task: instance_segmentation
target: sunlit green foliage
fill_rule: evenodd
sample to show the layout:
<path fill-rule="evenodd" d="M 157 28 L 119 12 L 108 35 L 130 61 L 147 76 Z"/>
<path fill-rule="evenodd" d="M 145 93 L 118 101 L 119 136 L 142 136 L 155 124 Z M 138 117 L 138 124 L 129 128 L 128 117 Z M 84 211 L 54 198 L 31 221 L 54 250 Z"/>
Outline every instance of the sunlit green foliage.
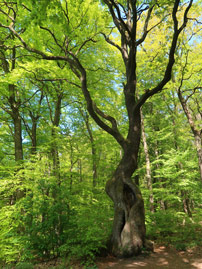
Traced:
<path fill-rule="evenodd" d="M 89 126 L 93 139 L 93 143 L 85 123 L 86 107 L 78 78 L 70 70 L 71 64 L 58 60 L 42 60 L 39 55 L 23 48 L 21 40 L 9 32 L 8 28 L 4 27 L 0 29 L 0 92 L 1 96 L 0 105 L 0 266 L 19 263 L 16 268 L 32 268 L 32 264 L 53 258 L 80 259 L 84 261 L 93 261 L 98 253 L 105 252 L 112 225 L 113 211 L 111 202 L 105 194 L 105 183 L 111 177 L 123 153 L 113 140 L 97 127 L 91 118 Z M 150 191 L 147 186 L 145 167 L 145 157 L 142 148 L 139 157 L 139 168 L 137 172 L 145 201 L 148 236 L 154 240 L 173 245 L 178 249 L 184 249 L 191 246 L 202 244 L 200 237 L 202 212 L 201 184 L 199 180 L 198 163 L 193 136 L 177 97 L 177 89 L 181 83 L 182 71 L 184 75 L 183 88 L 185 94 L 190 95 L 189 103 L 194 116 L 201 107 L 201 88 L 194 92 L 194 87 L 201 87 L 201 45 L 198 41 L 201 37 L 200 26 L 191 20 L 180 41 L 183 45 L 183 49 L 177 51 L 172 81 L 163 92 L 147 102 L 143 110 L 147 140 L 151 165 L 155 213 L 149 212 L 149 199 Z M 82 1 L 53 1 L 20 0 L 10 8 L 0 3 L 2 9 L 16 15 L 16 29 L 27 43 L 50 56 L 56 55 L 65 56 L 71 51 L 77 55 L 87 70 L 89 90 L 95 102 L 106 112 L 117 117 L 118 126 L 124 136 L 127 132 L 128 123 L 121 90 L 124 82 L 124 68 L 121 58 L 116 49 L 105 42 L 104 36 L 112 32 L 112 39 L 118 42 L 119 37 L 104 6 L 97 1 L 88 0 Z M 165 7 L 169 8 L 170 1 L 160 1 L 158 12 L 156 10 L 150 22 L 151 28 L 162 19 L 162 23 L 149 33 L 147 41 L 143 43 L 137 54 L 138 64 L 137 75 L 138 97 L 146 90 L 158 84 L 165 70 L 170 36 L 170 22 L 164 15 Z M 16 164 L 14 154 L 15 125 L 10 113 L 9 99 L 13 96 L 9 91 L 9 85 L 16 85 L 15 97 L 19 102 L 19 111 L 22 122 L 22 139 L 24 159 L 20 166 Z M 54 122 L 59 96 L 61 101 L 58 127 Z M 97 177 L 95 186 L 93 186 L 93 160 L 96 160 Z M 8 18 L 1 13 L 0 24 L 8 25 Z M 138 36 L 144 27 L 141 19 L 138 23 Z M 33 151 L 32 139 L 35 134 L 37 150 Z M 192 217 L 186 210 L 184 202 L 188 201 Z M 5 72 L 3 59 L 8 62 L 9 72 Z M 201 121 L 195 118 L 196 128 L 201 129 Z M 188 34 L 199 37 L 187 41 Z M 17 195 L 20 191 L 24 194 L 19 200 Z M 198 11 L 195 7 L 192 12 L 198 15 Z M 16 55 L 11 54 L 15 45 Z M 92 144 L 97 149 L 93 154 Z M 15 68 L 10 68 L 15 60 Z M 36 124 L 36 133 L 34 133 L 34 124 Z"/>

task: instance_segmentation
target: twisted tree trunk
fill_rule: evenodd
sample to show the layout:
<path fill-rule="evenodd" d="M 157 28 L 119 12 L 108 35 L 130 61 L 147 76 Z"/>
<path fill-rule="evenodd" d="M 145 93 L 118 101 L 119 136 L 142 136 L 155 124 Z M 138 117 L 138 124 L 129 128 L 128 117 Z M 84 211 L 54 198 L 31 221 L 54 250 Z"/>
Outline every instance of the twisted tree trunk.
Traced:
<path fill-rule="evenodd" d="M 137 168 L 137 160 L 140 142 L 141 130 L 141 126 L 140 113 L 137 113 L 138 117 L 136 117 L 136 124 L 133 133 L 133 139 L 130 139 L 124 149 L 124 153 L 122 158 L 117 168 L 114 173 L 113 177 L 106 184 L 106 191 L 109 196 L 114 202 L 114 219 L 112 233 L 109 246 L 110 250 L 115 256 L 128 257 L 139 254 L 141 251 L 142 247 L 146 245 L 145 235 L 146 237 L 145 217 L 144 204 L 142 196 L 140 191 L 138 187 L 132 179 L 132 175 Z"/>
<path fill-rule="evenodd" d="M 116 170 L 114 175 L 112 179 L 107 182 L 106 187 L 106 191 L 114 203 L 114 219 L 112 233 L 110 240 L 110 251 L 116 256 L 128 257 L 139 254 L 142 248 L 145 244 L 145 237 L 146 233 L 145 220 L 144 204 L 141 193 L 137 186 L 131 179 L 131 177 L 125 175 L 124 167 L 126 161 L 124 157 Z"/>

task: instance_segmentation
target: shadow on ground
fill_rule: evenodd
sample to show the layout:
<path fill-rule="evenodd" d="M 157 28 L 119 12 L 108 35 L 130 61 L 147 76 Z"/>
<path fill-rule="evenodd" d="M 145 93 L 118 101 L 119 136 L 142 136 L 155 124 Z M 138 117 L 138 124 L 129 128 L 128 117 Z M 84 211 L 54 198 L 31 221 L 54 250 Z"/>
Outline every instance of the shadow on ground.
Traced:
<path fill-rule="evenodd" d="M 155 246 L 154 252 L 144 257 L 144 255 L 128 259 L 118 259 L 111 257 L 103 258 L 97 261 L 97 265 L 99 269 L 128 269 L 132 268 L 145 269 L 168 268 L 173 269 L 186 269 L 190 268 L 197 269 L 202 269 L 202 247 L 186 251 L 176 251 L 175 249 L 162 246 Z"/>

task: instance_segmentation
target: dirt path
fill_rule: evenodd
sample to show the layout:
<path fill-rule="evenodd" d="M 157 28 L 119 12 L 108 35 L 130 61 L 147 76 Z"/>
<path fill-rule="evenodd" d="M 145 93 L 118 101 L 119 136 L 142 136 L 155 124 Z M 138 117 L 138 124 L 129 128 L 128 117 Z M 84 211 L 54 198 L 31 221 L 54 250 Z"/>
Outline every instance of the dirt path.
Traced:
<path fill-rule="evenodd" d="M 133 258 L 127 259 L 118 259 L 111 257 L 103 258 L 97 261 L 97 265 L 99 269 L 131 269 L 135 268 L 142 269 L 154 269 L 158 268 L 181 269 L 186 269 L 190 268 L 197 269 L 202 269 L 202 247 L 187 251 L 176 251 L 175 249 L 162 246 L 156 246 L 153 253 L 152 253 L 147 256 L 141 256 Z"/>
<path fill-rule="evenodd" d="M 173 269 L 202 269 L 202 246 L 191 250 L 185 251 L 177 251 L 176 249 L 162 246 L 155 246 L 153 253 L 148 254 L 144 254 L 133 258 L 127 259 L 119 259 L 112 257 L 98 258 L 96 263 L 97 267 L 93 266 L 86 267 L 82 267 L 78 261 L 70 265 L 65 265 L 59 260 L 55 260 L 38 264 L 34 268 L 36 269 L 63 268 L 80 269 L 87 268 L 110 269 L 137 269 L 135 268 L 142 269 L 168 269 L 166 268 Z"/>

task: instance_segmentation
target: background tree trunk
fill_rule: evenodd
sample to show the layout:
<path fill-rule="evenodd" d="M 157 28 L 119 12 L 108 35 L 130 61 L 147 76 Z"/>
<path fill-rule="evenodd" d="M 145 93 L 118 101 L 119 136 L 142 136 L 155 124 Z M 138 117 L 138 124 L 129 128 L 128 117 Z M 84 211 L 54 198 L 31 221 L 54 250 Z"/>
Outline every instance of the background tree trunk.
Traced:
<path fill-rule="evenodd" d="M 87 130 L 89 137 L 88 135 L 90 142 L 91 146 L 92 160 L 93 179 L 93 187 L 96 187 L 97 183 L 97 177 L 98 179 L 97 170 L 97 164 L 98 160 L 97 155 L 97 150 L 95 144 L 95 140 L 93 135 L 92 128 L 89 121 L 89 117 L 88 114 L 85 115 L 80 108 L 80 112 L 85 122 L 85 123 Z"/>
<path fill-rule="evenodd" d="M 178 92 L 178 96 L 181 104 L 186 116 L 191 129 L 194 137 L 195 143 L 196 148 L 197 152 L 199 167 L 200 177 L 201 183 L 202 181 L 202 129 L 198 129 L 195 123 L 194 119 L 194 115 L 192 115 L 192 114 L 187 103 L 188 99 L 186 101 L 182 94 L 180 87 L 179 86 Z M 201 121 L 202 119 L 202 117 L 199 113 L 199 117 Z M 195 119 L 198 120 L 198 119 L 199 118 Z"/>
<path fill-rule="evenodd" d="M 13 112 L 12 115 L 14 126 L 14 135 L 15 153 L 15 161 L 18 162 L 22 160 L 23 160 L 23 154 L 22 137 L 22 131 L 21 118 L 19 112 L 20 111 L 15 111 L 17 112 Z"/>
<path fill-rule="evenodd" d="M 153 190 L 152 185 L 151 168 L 151 165 L 150 160 L 148 147 L 147 142 L 145 130 L 144 125 L 144 121 L 142 111 L 141 112 L 141 119 L 142 137 L 144 150 L 146 163 L 146 173 L 147 185 L 150 192 L 149 196 L 150 210 L 152 212 L 154 212 L 155 211 L 154 204 Z"/>

